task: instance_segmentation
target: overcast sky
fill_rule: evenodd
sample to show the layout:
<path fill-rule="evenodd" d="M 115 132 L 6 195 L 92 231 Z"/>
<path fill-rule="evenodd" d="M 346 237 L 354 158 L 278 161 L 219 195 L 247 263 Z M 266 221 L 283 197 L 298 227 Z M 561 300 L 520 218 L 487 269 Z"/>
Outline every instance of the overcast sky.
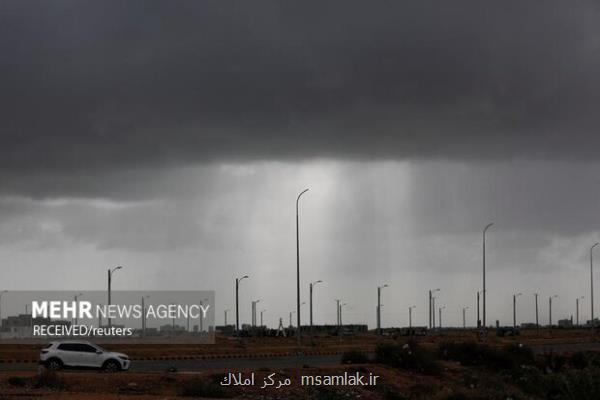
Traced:
<path fill-rule="evenodd" d="M 348 303 L 343 322 L 375 322 L 376 285 L 389 284 L 383 295 L 383 325 L 407 325 L 407 306 L 416 305 L 415 324 L 427 323 L 427 289 L 441 287 L 438 304 L 446 306 L 444 324 L 462 324 L 461 307 L 475 308 L 475 292 L 481 288 L 481 229 L 489 222 L 496 222 L 488 232 L 488 322 L 512 323 L 512 294 L 520 291 L 520 321 L 531 321 L 534 310 L 532 293 L 539 292 L 542 323 L 547 321 L 547 297 L 556 294 L 554 320 L 575 314 L 575 297 L 586 295 L 580 313 L 589 319 L 589 247 L 600 238 L 600 77 L 600 5 L 593 1 L 452 1 L 289 2 L 167 1 L 64 1 L 42 2 L 8 0 L 0 3 L 0 289 L 104 289 L 108 266 L 125 265 L 115 276 L 114 289 L 215 289 L 219 324 L 223 308 L 234 308 L 234 277 L 249 274 L 241 286 L 242 321 L 250 321 L 250 300 L 259 298 L 271 325 L 295 308 L 295 199 L 300 190 L 311 188 L 301 201 L 302 298 L 308 302 L 308 282 L 323 279 L 315 291 L 316 323 L 335 322 L 335 297 Z M 476 324 L 473 310 L 468 323 Z"/>

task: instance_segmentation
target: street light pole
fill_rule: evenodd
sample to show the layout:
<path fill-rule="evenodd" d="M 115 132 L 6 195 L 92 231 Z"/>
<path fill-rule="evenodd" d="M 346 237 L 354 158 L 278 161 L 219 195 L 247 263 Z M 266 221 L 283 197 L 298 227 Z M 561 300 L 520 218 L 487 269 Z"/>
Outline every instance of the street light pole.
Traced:
<path fill-rule="evenodd" d="M 2 316 L 1 305 L 2 295 L 8 292 L 8 290 L 2 290 L 0 293 L 0 327 L 1 329 L 2 320 Z"/>
<path fill-rule="evenodd" d="M 236 278 L 236 331 L 239 335 L 239 284 L 243 279 L 250 278 L 248 277 L 250 276 L 246 275 L 240 278 Z"/>
<path fill-rule="evenodd" d="M 263 313 L 267 310 L 265 309 L 264 309 L 260 311 L 260 325 L 261 327 L 264 326 L 263 323 Z"/>
<path fill-rule="evenodd" d="M 301 322 L 300 299 L 300 268 L 299 245 L 299 202 L 300 198 L 303 194 L 309 190 L 308 188 L 299 193 L 297 198 L 296 205 L 296 233 L 297 255 L 297 321 L 298 329 L 297 342 L 299 347 L 301 344 Z"/>
<path fill-rule="evenodd" d="M 229 310 L 230 312 L 230 309 L 225 309 L 224 312 L 224 326 L 227 327 L 227 314 Z"/>
<path fill-rule="evenodd" d="M 432 329 L 434 329 L 436 328 L 435 317 L 435 309 L 436 311 L 435 305 L 435 301 L 436 297 L 434 296 L 432 296 L 432 309 L 433 307 L 432 316 Z"/>
<path fill-rule="evenodd" d="M 549 327 L 552 328 L 552 299 L 558 297 L 558 295 L 554 295 L 549 297 Z"/>
<path fill-rule="evenodd" d="M 382 334 L 381 321 L 381 292 L 383 288 L 388 287 L 388 286 L 389 285 L 385 284 L 382 286 L 378 286 L 377 289 L 377 316 L 376 314 L 377 322 L 377 326 L 378 332 L 381 336 Z"/>
<path fill-rule="evenodd" d="M 523 293 L 518 293 L 513 295 L 513 328 L 517 329 L 516 328 L 517 325 L 516 320 L 516 297 L 523 295 L 521 294 Z"/>
<path fill-rule="evenodd" d="M 438 319 L 439 326 L 440 331 L 442 328 L 442 310 L 446 308 L 445 306 L 439 308 L 439 321 Z"/>
<path fill-rule="evenodd" d="M 417 307 L 415 306 L 414 305 L 409 307 L 409 329 L 412 329 L 412 309 Z"/>
<path fill-rule="evenodd" d="M 576 298 L 576 325 L 579 326 L 579 300 L 586 298 L 584 297 L 586 296 L 583 296 Z"/>
<path fill-rule="evenodd" d="M 122 266 L 118 266 L 111 270 L 109 267 L 108 272 L 108 308 L 109 312 L 108 323 L 109 330 L 111 329 L 112 323 L 110 316 L 111 295 L 111 286 L 112 276 L 114 272 L 118 270 L 123 268 Z"/>
<path fill-rule="evenodd" d="M 467 305 L 465 308 L 464 306 L 462 310 L 463 322 L 463 329 L 466 329 L 466 310 L 470 308 Z"/>
<path fill-rule="evenodd" d="M 485 330 L 486 324 L 486 232 L 494 223 L 490 223 L 484 227 L 482 236 L 483 242 L 482 240 L 483 247 L 482 245 L 483 251 L 483 294 L 483 327 Z"/>
<path fill-rule="evenodd" d="M 252 327 L 255 327 L 257 322 L 257 317 L 256 319 L 257 314 L 256 310 L 257 310 L 256 306 L 260 301 L 260 299 L 257 300 L 253 301 L 252 302 Z"/>
<path fill-rule="evenodd" d="M 309 301 L 310 299 L 310 330 L 311 336 L 312 338 L 313 330 L 313 289 L 317 284 L 322 283 L 322 280 L 317 280 L 317 281 L 310 283 L 309 288 L 310 288 L 309 293 L 310 291 Z"/>
<path fill-rule="evenodd" d="M 142 337 L 145 337 L 146 327 L 146 314 L 145 299 L 151 297 L 148 295 L 141 297 L 142 318 Z M 189 329 L 189 317 L 188 319 L 188 331 Z"/>
<path fill-rule="evenodd" d="M 348 304 L 346 303 L 342 303 L 344 304 L 340 304 L 339 308 L 340 312 L 340 327 L 344 326 L 343 325 L 343 321 L 342 318 L 343 312 L 342 314 L 343 308 L 344 306 Z"/>
<path fill-rule="evenodd" d="M 595 326 L 594 313 L 594 294 L 593 273 L 593 252 L 594 248 L 600 244 L 600 243 L 596 242 L 590 249 L 590 294 L 591 300 L 590 298 L 591 304 L 591 324 L 592 330 Z"/>
<path fill-rule="evenodd" d="M 202 312 L 200 312 L 199 317 L 199 333 L 202 334 L 204 330 L 203 329 L 203 325 L 204 313 Z M 204 305 L 204 302 L 208 302 L 209 300 L 208 298 L 204 298 L 203 300 L 199 302 L 200 307 L 202 310 L 202 306 Z M 189 318 L 188 320 L 188 326 L 189 324 Z"/>
<path fill-rule="evenodd" d="M 84 294 L 82 293 L 78 293 L 80 294 L 74 295 L 74 299 L 75 305 L 78 309 L 77 305 L 78 303 L 78 298 Z M 75 315 L 75 325 L 78 325 L 78 313 L 76 310 Z"/>
<path fill-rule="evenodd" d="M 536 328 L 539 334 L 539 319 L 538 300 L 538 293 L 534 293 L 535 301 L 535 306 L 536 324 Z"/>
<path fill-rule="evenodd" d="M 435 327 L 434 317 L 435 309 L 433 299 L 433 293 L 440 291 L 440 289 L 438 288 L 433 290 L 429 290 L 429 329 L 431 329 Z"/>

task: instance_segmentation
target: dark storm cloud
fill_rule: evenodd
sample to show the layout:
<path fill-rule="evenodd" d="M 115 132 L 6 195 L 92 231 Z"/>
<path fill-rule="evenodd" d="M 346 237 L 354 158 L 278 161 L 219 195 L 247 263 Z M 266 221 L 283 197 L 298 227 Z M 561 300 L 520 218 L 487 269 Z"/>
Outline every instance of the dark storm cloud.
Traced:
<path fill-rule="evenodd" d="M 132 168 L 150 168 L 214 160 L 293 159 L 316 157 L 351 158 L 500 158 L 597 157 L 600 149 L 596 135 L 599 119 L 596 107 L 600 98 L 600 30 L 598 5 L 590 1 L 520 1 L 284 2 L 171 1 L 157 2 L 94 2 L 72 1 L 33 2 L 4 0 L 0 6 L 0 166 L 5 190 L 18 192 L 35 175 L 35 182 L 58 179 L 58 185 L 81 184 L 88 172 L 94 175 Z"/>

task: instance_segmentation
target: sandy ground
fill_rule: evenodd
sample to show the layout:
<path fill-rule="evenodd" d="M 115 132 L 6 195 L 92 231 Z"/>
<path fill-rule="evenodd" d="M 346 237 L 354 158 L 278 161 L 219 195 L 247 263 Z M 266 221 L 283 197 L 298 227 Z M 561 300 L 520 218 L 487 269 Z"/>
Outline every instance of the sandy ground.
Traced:
<path fill-rule="evenodd" d="M 97 343 L 109 350 L 122 352 L 127 354 L 134 360 L 150 360 L 168 357 L 193 358 L 217 356 L 223 357 L 237 355 L 292 355 L 300 352 L 308 354 L 314 354 L 331 352 L 340 353 L 352 349 L 359 349 L 365 352 L 373 351 L 377 343 L 385 339 L 372 334 L 365 334 L 354 337 L 317 337 L 313 346 L 308 345 L 298 348 L 295 338 L 246 338 L 240 341 L 234 338 L 218 336 L 215 344 L 190 345 L 182 344 L 163 345 L 135 344 L 128 345 L 124 344 Z M 538 334 L 535 330 L 523 331 L 519 337 L 497 338 L 491 334 L 485 341 L 491 344 L 502 344 L 517 341 L 532 346 L 558 343 L 562 344 L 594 342 L 600 342 L 600 335 L 592 336 L 589 330 L 562 330 L 556 329 L 552 331 L 543 329 Z M 41 345 L 0 344 L 0 362 L 37 362 Z M 434 345 L 441 341 L 452 340 L 478 340 L 475 331 L 465 331 L 456 330 L 434 335 L 415 338 L 424 345 Z"/>

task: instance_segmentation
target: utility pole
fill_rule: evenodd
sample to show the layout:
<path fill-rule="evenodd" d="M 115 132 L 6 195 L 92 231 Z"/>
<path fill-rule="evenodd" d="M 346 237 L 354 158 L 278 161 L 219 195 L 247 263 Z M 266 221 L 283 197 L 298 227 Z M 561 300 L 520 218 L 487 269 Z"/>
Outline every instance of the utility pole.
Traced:
<path fill-rule="evenodd" d="M 265 309 L 264 309 L 260 311 L 260 326 L 262 327 L 264 326 L 263 321 L 263 313 L 267 310 Z"/>
<path fill-rule="evenodd" d="M 439 326 L 440 331 L 442 328 L 442 310 L 446 307 L 444 306 L 439 308 L 439 321 L 438 319 Z"/>
<path fill-rule="evenodd" d="M 435 317 L 435 309 L 436 311 L 435 305 L 435 301 L 436 297 L 434 295 L 432 298 L 432 310 L 433 308 L 432 315 L 432 329 L 434 329 L 436 328 Z"/>
<path fill-rule="evenodd" d="M 227 323 L 227 315 L 229 310 L 230 312 L 230 309 L 225 309 L 224 312 L 224 326 L 225 326 L 229 325 Z"/>
<path fill-rule="evenodd" d="M 409 307 L 409 328 L 412 329 L 412 309 L 417 307 L 415 306 L 414 305 Z"/>
<path fill-rule="evenodd" d="M 464 306 L 462 310 L 463 322 L 463 329 L 466 329 L 466 311 L 469 307 L 467 305 L 465 308 Z"/>
<path fill-rule="evenodd" d="M 483 327 L 485 330 L 486 324 L 486 232 L 493 224 L 493 222 L 485 226 L 482 237 L 483 241 L 482 240 L 483 258 L 483 296 Z"/>
<path fill-rule="evenodd" d="M 335 299 L 336 304 L 337 322 L 337 326 L 340 327 L 340 301 L 342 300 L 338 299 Z"/>

